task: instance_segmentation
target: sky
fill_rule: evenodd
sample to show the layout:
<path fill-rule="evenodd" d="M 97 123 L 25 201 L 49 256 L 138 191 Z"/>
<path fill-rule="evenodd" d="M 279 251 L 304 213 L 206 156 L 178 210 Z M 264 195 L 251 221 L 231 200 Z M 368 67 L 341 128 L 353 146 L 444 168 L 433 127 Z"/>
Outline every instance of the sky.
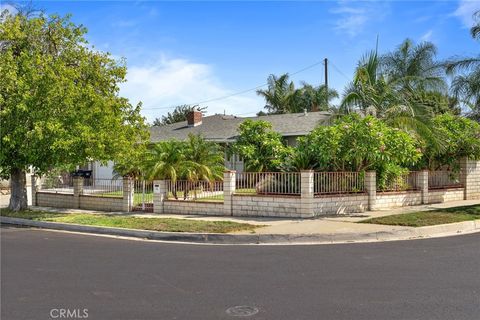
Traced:
<path fill-rule="evenodd" d="M 82 24 L 88 29 L 87 40 L 98 50 L 110 52 L 115 59 L 125 58 L 128 70 L 126 83 L 122 84 L 120 94 L 135 104 L 141 101 L 143 105 L 143 115 L 151 122 L 181 104 L 199 104 L 208 107 L 207 114 L 222 113 L 251 117 L 264 108 L 265 101 L 255 93 L 255 89 L 266 88 L 266 79 L 271 74 L 279 75 L 288 72 L 297 86 L 303 81 L 316 85 L 325 83 L 323 59 L 328 57 L 329 85 L 342 93 L 346 84 L 351 81 L 356 64 L 363 54 L 375 48 L 377 36 L 379 53 L 392 52 L 404 39 L 409 38 L 416 42 L 431 41 L 437 46 L 439 60 L 455 56 L 478 55 L 480 44 L 471 39 L 468 28 L 473 24 L 472 14 L 480 8 L 480 1 L 453 0 L 437 1 L 285 1 L 239 2 L 215 1 L 211 2 L 191 1 L 187 2 L 167 1 L 34 1 L 33 6 L 50 14 L 72 14 L 72 20 L 77 24 Z M 11 10 L 12 1 L 0 0 L 0 8 Z"/>

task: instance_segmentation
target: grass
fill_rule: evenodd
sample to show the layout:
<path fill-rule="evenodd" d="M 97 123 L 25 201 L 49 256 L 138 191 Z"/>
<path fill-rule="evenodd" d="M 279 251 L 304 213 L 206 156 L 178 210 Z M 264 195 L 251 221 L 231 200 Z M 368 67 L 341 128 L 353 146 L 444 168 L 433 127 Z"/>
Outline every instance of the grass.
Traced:
<path fill-rule="evenodd" d="M 452 223 L 480 219 L 480 205 L 473 205 L 471 206 L 466 206 L 456 207 L 426 211 L 392 215 L 377 218 L 373 218 L 361 221 L 358 223 L 364 223 L 388 225 L 418 227 Z"/>
<path fill-rule="evenodd" d="M 212 195 L 201 197 L 203 196 L 198 196 L 196 200 L 190 199 L 187 201 L 196 201 L 219 202 L 224 202 L 224 197 L 223 192 L 222 194 Z M 95 196 L 104 197 L 122 197 L 123 195 L 122 191 L 114 191 L 110 192 L 94 194 Z M 134 192 L 134 205 L 141 205 L 143 201 L 143 197 L 142 193 Z M 144 199 L 148 202 L 153 202 L 153 192 L 145 192 Z M 179 200 L 183 200 L 184 191 L 178 191 L 177 196 Z M 173 200 L 175 199 L 170 192 L 167 199 Z M 189 193 L 193 196 L 193 192 Z"/>
<path fill-rule="evenodd" d="M 257 193 L 255 188 L 240 188 L 235 190 L 235 193 L 240 194 L 255 194 Z"/>
<path fill-rule="evenodd" d="M 0 216 L 28 219 L 38 221 L 67 223 L 94 226 L 123 228 L 171 232 L 188 232 L 211 233 L 226 233 L 238 231 L 252 231 L 260 226 L 256 225 L 227 221 L 213 221 L 193 220 L 169 218 L 148 218 L 116 215 L 110 214 L 91 214 L 63 213 L 27 210 L 16 212 L 5 209 L 1 209 Z"/>

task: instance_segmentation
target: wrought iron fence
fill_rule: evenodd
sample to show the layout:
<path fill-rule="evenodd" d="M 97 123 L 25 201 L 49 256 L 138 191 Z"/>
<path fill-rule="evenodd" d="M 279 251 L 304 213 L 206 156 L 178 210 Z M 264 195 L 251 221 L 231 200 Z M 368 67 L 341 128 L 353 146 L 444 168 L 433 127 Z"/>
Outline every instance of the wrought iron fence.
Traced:
<path fill-rule="evenodd" d="M 365 192 L 364 173 L 362 172 L 314 172 L 314 191 L 315 195 L 330 194 L 339 194 L 360 193 Z"/>
<path fill-rule="evenodd" d="M 248 194 L 271 195 L 289 195 L 300 196 L 300 173 L 296 172 L 244 172 L 236 174 L 236 194 Z"/>
<path fill-rule="evenodd" d="M 40 189 L 42 192 L 61 193 L 73 193 L 73 178 L 69 175 L 60 175 L 58 176 L 46 176 L 40 179 Z"/>
<path fill-rule="evenodd" d="M 379 185 L 377 182 L 377 191 L 383 191 L 387 192 L 396 191 L 408 191 L 419 190 L 419 182 L 418 184 L 419 172 L 417 171 L 411 171 L 411 172 L 395 177 L 388 179 L 387 180 L 384 185 Z"/>
<path fill-rule="evenodd" d="M 460 177 L 459 173 L 451 171 L 443 170 L 438 171 L 429 171 L 428 176 L 428 185 L 429 189 L 437 189 L 453 187 L 461 187 L 463 186 L 460 181 Z"/>
<path fill-rule="evenodd" d="M 167 199 L 175 200 L 194 201 L 223 201 L 223 181 L 198 181 L 178 180 L 174 181 L 170 180 L 167 180 Z"/>
<path fill-rule="evenodd" d="M 123 197 L 123 179 L 104 179 L 84 178 L 83 190 L 83 194 L 87 195 L 91 195 L 105 197 Z"/>

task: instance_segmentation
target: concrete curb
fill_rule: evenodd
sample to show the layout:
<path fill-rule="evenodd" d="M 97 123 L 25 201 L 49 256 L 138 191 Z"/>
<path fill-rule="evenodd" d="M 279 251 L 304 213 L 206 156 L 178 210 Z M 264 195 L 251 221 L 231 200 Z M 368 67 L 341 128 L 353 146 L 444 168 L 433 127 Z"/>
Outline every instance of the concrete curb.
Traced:
<path fill-rule="evenodd" d="M 85 233 L 145 239 L 152 240 L 194 243 L 227 244 L 325 244 L 359 242 L 406 240 L 447 236 L 465 233 L 480 232 L 480 220 L 476 220 L 442 225 L 415 228 L 402 230 L 365 233 L 308 234 L 229 234 L 207 233 L 194 233 L 164 232 L 119 228 L 88 226 L 84 225 L 49 222 L 37 221 L 18 218 L 5 217 L 1 216 L 0 219 L 1 224 L 6 224 L 41 228 Z"/>

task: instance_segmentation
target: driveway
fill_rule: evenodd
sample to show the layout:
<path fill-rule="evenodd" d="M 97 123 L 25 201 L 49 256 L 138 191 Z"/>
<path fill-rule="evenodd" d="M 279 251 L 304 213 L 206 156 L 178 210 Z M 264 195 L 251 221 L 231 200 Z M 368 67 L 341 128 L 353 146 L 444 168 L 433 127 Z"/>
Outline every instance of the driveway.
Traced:
<path fill-rule="evenodd" d="M 404 241 L 382 243 L 305 246 L 228 246 L 192 245 L 137 241 L 58 232 L 11 228 L 1 228 L 1 262 L 2 319 L 53 319 L 58 309 L 82 311 L 87 308 L 89 319 L 238 319 L 234 314 L 254 314 L 244 319 L 477 319 L 480 312 L 480 279 L 478 275 L 480 262 L 480 234 L 426 240 Z M 230 309 L 237 306 L 247 306 L 243 308 Z"/>

